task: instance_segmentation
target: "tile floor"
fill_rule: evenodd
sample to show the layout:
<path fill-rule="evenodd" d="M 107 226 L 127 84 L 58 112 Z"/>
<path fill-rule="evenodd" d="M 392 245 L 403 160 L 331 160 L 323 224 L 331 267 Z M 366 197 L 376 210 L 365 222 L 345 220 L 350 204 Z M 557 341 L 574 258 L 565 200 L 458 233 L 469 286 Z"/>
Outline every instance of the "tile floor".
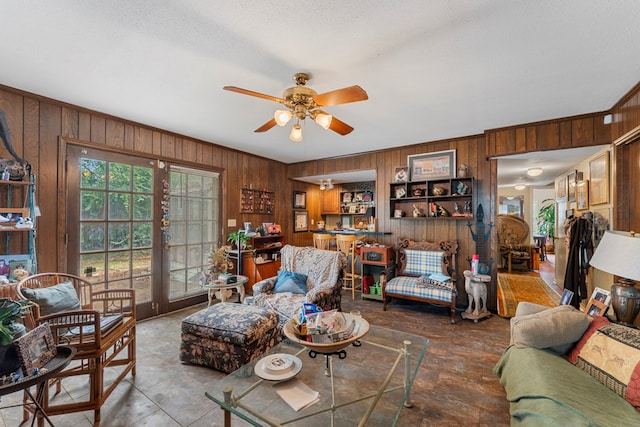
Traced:
<path fill-rule="evenodd" d="M 504 391 L 491 369 L 509 342 L 509 321 L 495 315 L 477 323 L 460 319 L 455 325 L 450 324 L 446 309 L 406 301 L 394 301 L 385 313 L 378 301 L 352 300 L 350 292 L 343 294 L 343 311 L 359 310 L 371 324 L 427 336 L 431 342 L 412 391 L 413 407 L 404 410 L 402 425 L 421 426 L 509 426 L 509 410 Z M 224 374 L 207 368 L 181 364 L 178 358 L 181 319 L 197 309 L 205 308 L 204 304 L 189 309 L 139 323 L 137 329 L 137 348 L 138 354 L 137 375 L 126 377 L 103 406 L 101 426 L 193 426 L 223 426 L 222 411 L 203 395 L 208 387 L 223 378 Z M 92 426 L 93 412 L 85 412 L 51 417 L 56 426 Z M 0 427 L 20 426 L 22 413 L 21 408 L 0 409 Z M 85 392 L 87 384 L 65 380 L 62 394 L 55 399 L 71 399 Z M 2 397 L 0 407 L 20 401 L 21 392 Z M 234 418 L 234 425 L 243 426 L 248 424 Z"/>

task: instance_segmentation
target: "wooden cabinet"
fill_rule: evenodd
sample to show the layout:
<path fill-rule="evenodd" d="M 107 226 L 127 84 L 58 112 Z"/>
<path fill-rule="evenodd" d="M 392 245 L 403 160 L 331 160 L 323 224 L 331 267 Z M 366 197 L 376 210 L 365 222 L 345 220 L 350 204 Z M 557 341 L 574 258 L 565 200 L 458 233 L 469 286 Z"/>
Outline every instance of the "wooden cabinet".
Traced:
<path fill-rule="evenodd" d="M 380 275 L 384 272 L 387 281 L 394 277 L 395 273 L 395 251 L 393 247 L 387 246 L 362 246 L 361 253 L 362 275 L 372 275 L 374 285 L 380 281 Z M 382 294 L 377 294 L 365 293 L 363 288 L 362 299 L 369 299 L 382 301 Z"/>
<path fill-rule="evenodd" d="M 267 236 L 256 236 L 251 238 L 247 243 L 251 245 L 252 250 L 243 251 L 241 270 L 241 274 L 247 276 L 249 280 L 245 285 L 245 293 L 252 296 L 252 286 L 257 282 L 277 275 L 277 272 L 280 267 L 280 251 L 284 243 L 284 235 L 269 235 Z M 234 263 L 235 272 L 237 272 L 237 252 L 231 254 L 231 258 Z"/>
<path fill-rule="evenodd" d="M 396 219 L 466 219 L 473 218 L 473 205 L 474 178 L 454 178 L 428 181 L 396 182 L 390 184 L 390 217 Z"/>
<path fill-rule="evenodd" d="M 334 188 L 330 190 L 329 189 L 322 191 L 322 197 L 321 214 L 340 214 L 340 193 L 338 188 Z"/>

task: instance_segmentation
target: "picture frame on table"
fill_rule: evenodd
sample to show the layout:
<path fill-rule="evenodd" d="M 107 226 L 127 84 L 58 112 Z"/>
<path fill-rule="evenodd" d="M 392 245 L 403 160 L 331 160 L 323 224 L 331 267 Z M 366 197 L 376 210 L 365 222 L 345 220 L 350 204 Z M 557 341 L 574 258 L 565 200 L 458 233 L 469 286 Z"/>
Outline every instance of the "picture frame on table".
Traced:
<path fill-rule="evenodd" d="M 294 190 L 293 193 L 293 208 L 296 209 L 306 209 L 306 192 L 302 191 L 298 191 Z"/>
<path fill-rule="evenodd" d="M 456 150 L 446 150 L 442 151 L 408 156 L 408 165 L 410 174 L 409 179 L 413 181 L 454 178 L 456 170 Z"/>
<path fill-rule="evenodd" d="M 609 202 L 609 152 L 607 151 L 589 162 L 589 178 L 590 180 L 589 197 L 591 205 L 605 204 Z"/>
<path fill-rule="evenodd" d="M 592 293 L 591 298 L 590 296 L 590 301 L 593 300 L 601 302 L 606 305 L 609 305 L 611 301 L 611 292 L 602 288 L 598 287 L 596 287 Z"/>
<path fill-rule="evenodd" d="M 408 166 L 400 166 L 402 167 L 397 167 L 395 168 L 394 177 L 394 182 L 407 182 L 409 177 L 409 170 Z"/>
<path fill-rule="evenodd" d="M 368 227 L 368 217 L 364 216 L 360 217 L 354 217 L 353 220 L 353 228 L 358 229 L 367 229 Z"/>
<path fill-rule="evenodd" d="M 308 223 L 309 225 L 308 216 L 308 211 L 294 211 L 293 215 L 294 217 L 294 232 L 305 232 L 309 230 Z"/>
<path fill-rule="evenodd" d="M 578 210 L 585 210 L 589 209 L 589 180 L 582 180 L 577 183 L 576 188 L 576 201 Z"/>
<path fill-rule="evenodd" d="M 44 367 L 46 363 L 53 359 L 57 354 L 55 343 L 48 323 L 43 323 L 15 341 L 15 343 L 21 363 L 24 375 L 32 375 L 34 368 L 40 368 Z"/>
<path fill-rule="evenodd" d="M 590 300 L 586 307 L 586 314 L 592 317 L 600 316 L 604 316 L 608 310 L 608 306 L 601 302 L 596 300 Z"/>
<path fill-rule="evenodd" d="M 574 294 L 575 293 L 568 289 L 564 289 L 561 297 L 559 305 L 570 305 Z"/>

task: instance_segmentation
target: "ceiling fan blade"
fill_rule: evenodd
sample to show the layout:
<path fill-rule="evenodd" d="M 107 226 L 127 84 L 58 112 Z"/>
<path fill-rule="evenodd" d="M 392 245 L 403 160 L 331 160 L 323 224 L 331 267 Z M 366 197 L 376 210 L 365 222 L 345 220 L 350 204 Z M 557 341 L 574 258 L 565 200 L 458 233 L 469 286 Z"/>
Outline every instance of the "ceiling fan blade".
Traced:
<path fill-rule="evenodd" d="M 334 116 L 333 115 L 331 122 L 329 126 L 329 129 L 341 135 L 346 135 L 350 133 L 354 130 L 354 128 L 338 119 Z"/>
<path fill-rule="evenodd" d="M 226 90 L 238 93 L 252 96 L 284 104 L 286 102 L 284 99 L 276 97 L 245 89 L 232 86 L 224 86 L 223 89 Z"/>
<path fill-rule="evenodd" d="M 273 118 L 254 131 L 255 132 L 264 132 L 269 130 L 274 127 L 277 123 L 276 122 Z"/>
<path fill-rule="evenodd" d="M 368 99 L 367 92 L 359 86 L 355 85 L 352 86 L 317 95 L 313 96 L 314 100 L 318 106 L 330 106 L 354 102 L 366 100 Z"/>

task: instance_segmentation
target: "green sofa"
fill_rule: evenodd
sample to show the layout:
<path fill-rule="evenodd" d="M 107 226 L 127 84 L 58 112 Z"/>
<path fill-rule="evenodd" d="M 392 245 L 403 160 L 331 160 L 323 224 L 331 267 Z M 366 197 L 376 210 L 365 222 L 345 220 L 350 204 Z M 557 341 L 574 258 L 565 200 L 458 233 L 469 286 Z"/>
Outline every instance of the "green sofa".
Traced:
<path fill-rule="evenodd" d="M 602 381 L 611 385 L 611 378 L 605 365 L 594 368 L 588 360 L 594 349 L 598 352 L 606 353 L 614 349 L 613 359 L 619 356 L 628 360 L 636 358 L 628 356 L 639 351 L 638 331 L 618 325 L 610 325 L 601 318 L 586 323 L 582 313 L 567 306 L 541 310 L 530 303 L 523 311 L 519 305 L 515 318 L 511 318 L 511 344 L 505 351 L 493 370 L 506 390 L 507 399 L 510 403 L 511 426 L 640 426 L 640 412 L 627 400 L 637 398 L 637 385 L 638 365 L 631 366 L 633 384 L 625 385 L 621 395 L 608 387 Z M 611 342 L 618 339 L 616 333 L 630 337 L 630 342 Z M 618 346 L 625 346 L 620 355 L 617 351 Z"/>

